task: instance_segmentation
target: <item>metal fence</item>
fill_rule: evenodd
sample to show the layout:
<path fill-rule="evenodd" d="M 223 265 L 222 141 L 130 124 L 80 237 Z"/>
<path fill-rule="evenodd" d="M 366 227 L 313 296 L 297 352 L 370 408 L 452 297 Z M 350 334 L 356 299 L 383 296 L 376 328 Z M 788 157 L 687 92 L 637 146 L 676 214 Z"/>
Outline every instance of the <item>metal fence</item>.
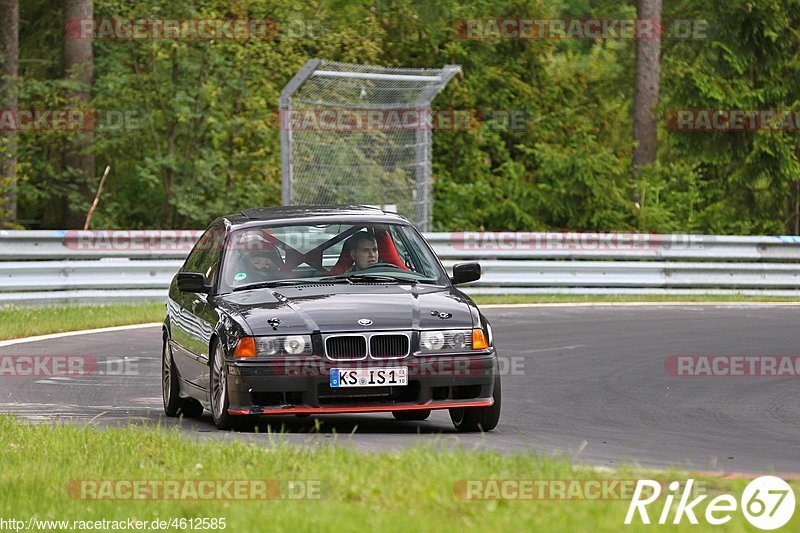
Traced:
<path fill-rule="evenodd" d="M 426 233 L 426 237 L 449 270 L 458 261 L 478 260 L 482 265 L 483 278 L 465 287 L 467 293 L 502 294 L 734 294 L 776 296 L 800 296 L 800 237 L 780 237 L 559 233 Z M 80 302 L 164 301 L 168 284 L 201 232 L 190 231 L 119 231 L 97 232 L 31 231 L 0 231 L 0 303 L 26 304 Z"/>
<path fill-rule="evenodd" d="M 423 230 L 431 229 L 433 195 L 431 176 L 433 116 L 430 109 L 432 100 L 461 68 L 455 64 L 433 69 L 393 68 L 315 60 L 309 60 L 281 91 L 280 108 L 283 205 L 308 204 L 372 204 L 388 206 L 407 217 Z"/>

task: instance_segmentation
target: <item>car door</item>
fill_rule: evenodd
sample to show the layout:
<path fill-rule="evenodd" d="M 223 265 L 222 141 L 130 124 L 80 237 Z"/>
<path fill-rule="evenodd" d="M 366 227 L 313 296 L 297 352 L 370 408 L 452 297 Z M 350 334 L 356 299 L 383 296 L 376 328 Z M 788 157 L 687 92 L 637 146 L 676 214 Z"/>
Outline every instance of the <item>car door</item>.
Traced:
<path fill-rule="evenodd" d="M 209 294 L 189 292 L 179 292 L 177 296 L 179 310 L 173 321 L 172 333 L 175 351 L 174 360 L 182 380 L 198 387 L 206 388 L 208 381 L 208 351 L 210 339 L 217 321 L 217 315 L 208 301 Z M 206 285 L 214 287 L 216 280 L 225 237 L 225 227 L 221 225 L 213 225 L 202 236 L 190 254 L 181 271 L 204 274 Z"/>

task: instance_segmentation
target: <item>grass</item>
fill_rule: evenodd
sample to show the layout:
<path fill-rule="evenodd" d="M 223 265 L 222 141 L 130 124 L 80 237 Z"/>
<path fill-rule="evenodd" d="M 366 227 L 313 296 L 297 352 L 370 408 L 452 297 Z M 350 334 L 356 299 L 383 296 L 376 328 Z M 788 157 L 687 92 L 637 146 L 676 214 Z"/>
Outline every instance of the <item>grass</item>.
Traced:
<path fill-rule="evenodd" d="M 153 304 L 90 306 L 19 307 L 11 306 L 0 307 L 0 340 L 78 330 L 163 321 L 165 314 L 165 305 L 161 304 Z"/>
<path fill-rule="evenodd" d="M 457 497 L 453 487 L 461 480 L 517 479 L 542 480 L 637 479 L 648 474 L 631 470 L 603 473 L 571 465 L 568 461 L 528 455 L 499 455 L 495 453 L 437 449 L 435 445 L 421 446 L 398 453 L 361 454 L 339 446 L 302 447 L 281 444 L 277 436 L 272 447 L 243 442 L 197 441 L 184 438 L 177 429 L 128 427 L 102 430 L 70 425 L 33 425 L 0 416 L 0 499 L 4 518 L 56 520 L 145 520 L 179 518 L 226 518 L 228 531 L 296 530 L 301 531 L 356 531 L 367 530 L 416 531 L 434 529 L 444 531 L 482 530 L 487 531 L 617 531 L 623 529 L 651 531 L 654 526 L 623 526 L 629 500 L 553 500 L 465 501 Z M 222 500 L 110 500 L 79 497 L 80 480 L 276 480 L 283 486 L 291 479 L 317 483 L 320 499 Z M 708 493 L 729 492 L 738 499 L 746 481 L 739 479 L 713 479 L 705 481 Z M 722 530 L 745 531 L 744 518 L 738 510 Z M 679 480 L 684 484 L 687 473 L 660 474 L 661 481 Z M 651 519 L 658 520 L 665 494 L 650 510 Z M 681 530 L 697 531 L 684 517 Z M 697 507 L 700 522 L 709 498 Z"/>
<path fill-rule="evenodd" d="M 114 305 L 98 305 L 38 307 L 12 306 L 0 307 L 0 340 L 7 339 L 86 329 L 163 321 L 165 312 L 163 303 Z M 581 303 L 632 302 L 797 302 L 797 298 L 760 297 L 713 295 L 624 295 L 616 296 L 594 295 L 568 295 L 553 294 L 549 295 L 476 295 L 472 298 L 479 304 Z"/>

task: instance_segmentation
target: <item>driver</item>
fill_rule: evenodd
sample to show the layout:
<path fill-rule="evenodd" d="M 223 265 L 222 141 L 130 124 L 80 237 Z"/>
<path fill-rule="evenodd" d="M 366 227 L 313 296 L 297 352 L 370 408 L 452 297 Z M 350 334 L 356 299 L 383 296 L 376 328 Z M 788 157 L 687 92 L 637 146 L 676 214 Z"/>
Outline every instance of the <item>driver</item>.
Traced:
<path fill-rule="evenodd" d="M 362 270 L 373 264 L 377 263 L 379 258 L 378 245 L 375 237 L 365 232 L 359 232 L 354 236 L 350 250 L 350 255 L 354 262 L 353 266 L 351 270 L 355 271 Z"/>

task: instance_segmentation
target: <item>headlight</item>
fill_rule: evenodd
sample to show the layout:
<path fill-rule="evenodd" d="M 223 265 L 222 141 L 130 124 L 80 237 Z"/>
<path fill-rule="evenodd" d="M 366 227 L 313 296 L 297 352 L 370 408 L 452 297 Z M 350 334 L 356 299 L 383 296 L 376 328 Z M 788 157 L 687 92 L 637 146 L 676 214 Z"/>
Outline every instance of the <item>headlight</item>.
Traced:
<path fill-rule="evenodd" d="M 437 353 L 460 352 L 472 350 L 472 330 L 442 330 L 440 331 L 422 331 L 420 334 L 420 353 Z"/>
<path fill-rule="evenodd" d="M 310 338 L 307 343 L 304 337 L 299 335 L 286 337 L 284 344 L 284 349 L 288 354 L 295 355 L 299 355 L 305 353 L 307 345 L 310 349 Z"/>
<path fill-rule="evenodd" d="M 256 351 L 258 356 L 309 355 L 312 355 L 312 345 L 310 335 L 292 335 L 290 336 L 281 336 L 259 337 L 255 337 Z"/>

